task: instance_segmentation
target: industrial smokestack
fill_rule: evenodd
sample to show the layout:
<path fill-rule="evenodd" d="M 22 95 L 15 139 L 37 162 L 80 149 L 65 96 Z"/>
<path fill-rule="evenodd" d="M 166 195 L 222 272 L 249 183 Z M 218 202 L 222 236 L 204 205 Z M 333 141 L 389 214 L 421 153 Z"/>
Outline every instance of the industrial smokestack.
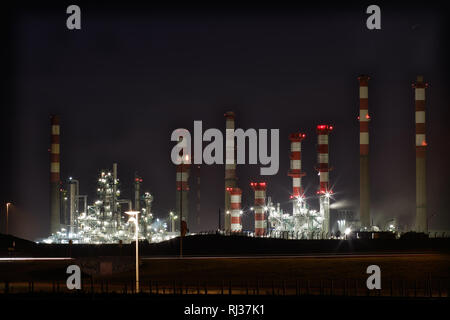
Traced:
<path fill-rule="evenodd" d="M 231 211 L 229 214 L 227 213 L 230 217 L 231 223 L 231 231 L 234 232 L 241 232 L 242 230 L 241 213 L 241 204 L 242 190 L 239 188 L 227 188 L 227 190 L 230 195 Z"/>
<path fill-rule="evenodd" d="M 428 86 L 428 84 L 424 82 L 423 76 L 417 76 L 417 80 L 413 86 L 415 89 L 415 113 L 416 143 L 416 232 L 428 232 L 426 200 L 426 137 L 425 114 L 425 90 Z"/>
<path fill-rule="evenodd" d="M 236 155 L 234 139 L 235 121 L 235 113 L 231 111 L 224 114 L 226 121 L 226 151 L 225 174 L 225 212 L 224 211 L 225 219 L 224 218 L 225 223 L 224 226 L 225 230 L 231 230 L 231 216 L 226 213 L 230 211 L 231 207 L 230 202 L 230 195 L 227 190 L 227 188 L 233 188 L 237 186 L 236 167 Z"/>
<path fill-rule="evenodd" d="M 51 133 L 50 164 L 50 225 L 51 233 L 56 233 L 60 228 L 60 123 L 59 116 L 55 115 L 51 115 Z"/>
<path fill-rule="evenodd" d="M 265 207 L 266 187 L 266 183 L 262 182 L 258 183 L 252 182 L 251 186 L 255 192 L 254 213 L 255 211 L 255 236 L 264 236 L 266 233 Z"/>
<path fill-rule="evenodd" d="M 333 192 L 329 187 L 329 164 L 328 141 L 329 134 L 334 128 L 330 125 L 317 125 L 318 143 L 318 168 L 320 179 L 320 186 L 318 191 L 320 202 L 320 212 L 324 220 L 323 221 L 322 231 L 326 234 L 330 231 L 329 227 L 330 225 L 329 202 L 330 197 Z"/>
<path fill-rule="evenodd" d="M 293 200 L 293 215 L 300 214 L 300 204 L 305 202 L 297 200 L 304 198 L 304 192 L 301 179 L 305 174 L 302 170 L 301 163 L 301 141 L 305 139 L 306 134 L 302 133 L 293 133 L 289 135 L 289 139 L 291 142 L 290 165 L 290 169 L 288 175 L 292 177 L 293 187 L 293 191 L 291 197 Z"/>
<path fill-rule="evenodd" d="M 359 83 L 360 105 L 359 118 L 358 116 L 360 127 L 360 216 L 361 226 L 364 228 L 370 228 L 370 193 L 369 160 L 369 125 L 370 117 L 368 111 L 368 82 L 371 77 L 363 75 L 358 77 Z"/>
<path fill-rule="evenodd" d="M 143 179 L 136 174 L 138 173 L 135 173 L 134 184 L 134 211 L 140 211 L 140 186 L 143 181 Z"/>
<path fill-rule="evenodd" d="M 191 161 L 188 154 L 183 157 L 184 158 L 179 157 L 180 164 L 176 166 L 176 190 L 177 188 L 176 197 L 176 210 L 180 217 L 180 225 L 184 220 L 186 223 L 188 226 L 189 207 L 188 196 L 189 187 L 188 183 L 189 175 L 189 168 Z M 180 136 L 180 142 L 184 151 L 186 142 Z"/>

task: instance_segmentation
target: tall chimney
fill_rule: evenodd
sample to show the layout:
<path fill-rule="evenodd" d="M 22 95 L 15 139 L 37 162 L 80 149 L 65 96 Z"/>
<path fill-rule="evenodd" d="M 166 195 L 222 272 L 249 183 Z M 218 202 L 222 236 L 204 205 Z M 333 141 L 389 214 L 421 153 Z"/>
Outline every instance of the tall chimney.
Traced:
<path fill-rule="evenodd" d="M 415 89 L 415 108 L 416 150 L 416 232 L 428 232 L 426 200 L 426 148 L 427 144 L 426 139 L 425 110 L 425 90 L 428 86 L 428 84 L 424 82 L 423 76 L 418 75 L 416 82 L 412 85 Z"/>
<path fill-rule="evenodd" d="M 301 161 L 301 141 L 305 139 L 306 134 L 302 133 L 293 133 L 289 135 L 289 139 L 291 142 L 290 165 L 290 169 L 288 175 L 292 177 L 293 187 L 293 191 L 291 197 L 293 204 L 293 214 L 295 215 L 300 214 L 300 203 L 303 203 L 303 201 L 298 201 L 304 199 L 304 191 L 301 179 L 305 174 L 302 170 Z"/>
<path fill-rule="evenodd" d="M 176 166 L 176 211 L 180 217 L 180 225 L 184 220 L 189 228 L 188 222 L 189 212 L 189 208 L 188 195 L 189 187 L 188 183 L 189 175 L 189 169 L 191 161 L 188 155 L 184 155 L 183 158 L 178 159 L 182 162 Z M 182 144 L 185 143 L 180 136 L 180 140 Z"/>
<path fill-rule="evenodd" d="M 360 127 L 360 216 L 361 226 L 364 228 L 370 228 L 370 181 L 369 172 L 369 125 L 370 117 L 368 111 L 368 82 L 371 77 L 364 75 L 358 76 L 359 84 L 360 106 L 359 118 L 358 116 Z"/>
<path fill-rule="evenodd" d="M 140 186 L 143 181 L 143 179 L 136 174 L 138 173 L 135 173 L 134 182 L 134 206 L 133 210 L 136 211 L 140 211 L 140 197 L 141 199 L 140 192 Z"/>
<path fill-rule="evenodd" d="M 255 193 L 254 211 L 255 215 L 255 236 L 264 236 L 266 233 L 266 226 L 265 213 L 264 206 L 265 208 L 266 186 L 266 182 L 261 182 L 257 183 L 253 182 L 249 185 L 254 189 Z"/>
<path fill-rule="evenodd" d="M 317 125 L 318 143 L 318 168 L 320 179 L 320 186 L 318 191 L 320 203 L 320 212 L 324 220 L 323 221 L 322 231 L 325 235 L 329 233 L 330 227 L 329 201 L 330 197 L 333 192 L 329 187 L 329 163 L 328 144 L 328 140 L 329 134 L 334 128 L 330 125 Z"/>
<path fill-rule="evenodd" d="M 231 207 L 230 202 L 230 195 L 226 188 L 233 188 L 237 186 L 236 167 L 236 155 L 234 139 L 235 121 L 235 113 L 231 111 L 225 113 L 226 123 L 226 146 L 225 179 L 225 208 L 224 213 L 225 217 L 224 230 L 231 230 L 231 216 L 225 213 L 230 211 Z"/>
<path fill-rule="evenodd" d="M 230 196 L 231 210 L 230 214 L 226 214 L 230 216 L 231 224 L 231 231 L 234 232 L 241 232 L 242 230 L 241 213 L 241 204 L 242 190 L 239 188 L 227 188 L 228 193 L 229 191 Z"/>
<path fill-rule="evenodd" d="M 51 233 L 56 233 L 60 228 L 60 121 L 59 116 L 55 115 L 51 115 L 51 133 L 50 164 L 50 225 Z"/>

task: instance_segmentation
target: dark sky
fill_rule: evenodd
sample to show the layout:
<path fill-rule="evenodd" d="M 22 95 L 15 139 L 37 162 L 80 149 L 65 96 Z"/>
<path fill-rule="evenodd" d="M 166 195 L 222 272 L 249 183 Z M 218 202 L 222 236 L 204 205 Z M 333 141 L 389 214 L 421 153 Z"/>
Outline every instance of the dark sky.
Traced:
<path fill-rule="evenodd" d="M 7 152 L 3 153 L 3 203 L 9 200 L 15 204 L 10 221 L 10 231 L 16 235 L 30 239 L 46 236 L 49 231 L 49 114 L 59 114 L 61 118 L 61 179 L 71 176 L 80 180 L 81 194 L 89 194 L 89 203 L 94 201 L 98 171 L 117 162 L 124 198 L 131 198 L 133 173 L 137 170 L 144 180 L 143 188 L 154 195 L 154 213 L 163 218 L 175 205 L 175 169 L 170 160 L 170 132 L 179 127 L 192 129 L 194 120 L 202 120 L 204 128 L 225 128 L 223 112 L 232 110 L 237 114 L 236 125 L 240 128 L 280 128 L 280 170 L 276 176 L 259 177 L 259 166 L 242 166 L 238 168 L 239 186 L 244 190 L 242 206 L 251 206 L 254 198 L 248 182 L 263 179 L 268 182 L 268 195 L 287 209 L 292 180 L 286 175 L 289 167 L 289 133 L 300 130 L 308 134 L 303 146 L 303 167 L 308 175 L 303 179 L 311 207 L 318 207 L 318 199 L 314 197 L 317 187 L 315 126 L 322 123 L 334 125 L 335 130 L 330 137 L 330 164 L 334 168 L 329 177 L 335 191 L 336 206 L 359 211 L 359 96 L 357 76 L 364 73 L 372 76 L 369 85 L 369 111 L 372 117 L 370 133 L 371 213 L 374 223 L 383 225 L 389 218 L 397 217 L 402 225 L 413 227 L 415 214 L 414 93 L 410 83 L 421 73 L 431 85 L 427 91 L 428 191 L 428 211 L 431 229 L 450 229 L 450 221 L 446 198 L 449 194 L 448 110 L 449 106 L 448 37 L 445 11 L 436 5 L 427 3 L 390 6 L 381 4 L 382 30 L 370 31 L 365 26 L 367 5 L 260 8 L 156 8 L 124 2 L 120 5 L 82 5 L 82 31 L 66 30 L 66 7 L 15 7 L 3 24 L 8 35 L 2 50 L 7 72 L 3 89 L 3 138 Z M 217 210 L 223 207 L 223 166 L 215 165 L 201 168 L 201 226 L 192 226 L 193 230 L 217 228 Z M 245 215 L 244 228 L 252 228 L 253 216 Z M 1 225 L 4 231 L 4 209 L 2 204 Z"/>

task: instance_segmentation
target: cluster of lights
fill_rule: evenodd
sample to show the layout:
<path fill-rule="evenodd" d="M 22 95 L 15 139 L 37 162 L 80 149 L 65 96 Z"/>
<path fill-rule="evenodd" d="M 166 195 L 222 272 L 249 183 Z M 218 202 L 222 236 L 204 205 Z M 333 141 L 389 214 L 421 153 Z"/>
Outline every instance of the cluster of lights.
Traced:
<path fill-rule="evenodd" d="M 317 128 L 317 130 L 322 131 L 328 131 L 328 132 L 333 130 L 333 126 L 329 125 L 318 125 Z"/>
<path fill-rule="evenodd" d="M 111 172 L 102 171 L 99 177 L 97 192 L 99 198 L 84 212 L 79 213 L 75 218 L 74 232 L 72 233 L 63 228 L 44 240 L 45 243 L 67 243 L 70 241 L 73 243 L 88 243 L 92 244 L 115 243 L 119 242 L 128 243 L 134 241 L 136 229 L 134 217 L 131 217 L 127 220 L 125 215 L 121 214 L 121 209 L 119 205 L 119 199 L 120 191 L 113 192 L 118 184 L 118 179 L 114 179 Z M 146 206 L 140 210 L 138 219 L 139 223 L 138 230 L 140 239 L 145 239 L 151 242 L 157 242 L 167 240 L 174 236 L 167 233 L 167 223 L 159 218 L 154 220 L 153 215 L 150 211 L 150 206 L 154 196 L 147 192 L 141 197 Z M 178 218 L 172 214 L 170 218 L 175 219 Z M 140 178 L 138 182 L 143 182 Z"/>

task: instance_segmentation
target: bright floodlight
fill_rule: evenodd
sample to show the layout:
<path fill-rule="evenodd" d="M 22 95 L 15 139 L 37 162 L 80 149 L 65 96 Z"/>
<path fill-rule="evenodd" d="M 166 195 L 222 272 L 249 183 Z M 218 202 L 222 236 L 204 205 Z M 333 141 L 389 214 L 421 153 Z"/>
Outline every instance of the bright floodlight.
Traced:
<path fill-rule="evenodd" d="M 350 228 L 346 228 L 344 232 L 346 234 L 344 235 L 349 235 L 351 233 L 351 229 Z"/>
<path fill-rule="evenodd" d="M 327 192 L 325 193 L 325 197 L 330 198 L 330 194 L 331 193 Z"/>

